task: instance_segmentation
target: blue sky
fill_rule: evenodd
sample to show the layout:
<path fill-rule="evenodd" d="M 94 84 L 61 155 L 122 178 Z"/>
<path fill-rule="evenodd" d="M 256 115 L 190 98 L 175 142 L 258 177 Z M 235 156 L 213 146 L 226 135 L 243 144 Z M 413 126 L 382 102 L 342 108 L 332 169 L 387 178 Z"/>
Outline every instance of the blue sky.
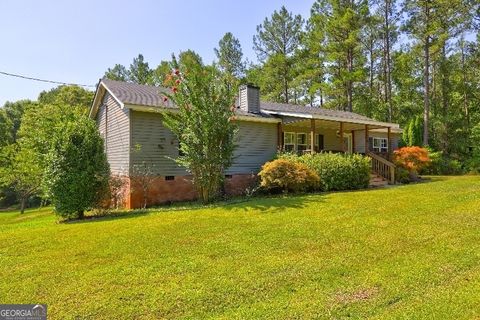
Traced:
<path fill-rule="evenodd" d="M 288 1 L 254 0 L 231 1 L 211 0 L 196 1 L 192 0 L 151 1 L 147 0 L 119 1 L 84 0 L 70 1 L 0 0 L 0 39 L 2 46 L 0 53 L 0 71 L 59 81 L 87 84 L 96 84 L 107 68 L 119 63 L 128 66 L 134 57 L 141 53 L 153 68 L 162 60 L 169 59 L 172 52 L 177 53 L 181 50 L 193 49 L 203 57 L 205 62 L 211 62 L 214 58 L 213 49 L 225 32 L 231 31 L 240 40 L 245 56 L 251 60 L 257 59 L 251 47 L 256 26 L 284 4 L 293 13 L 308 17 L 313 0 L 292 0 Z M 0 107 L 6 101 L 13 101 L 26 98 L 35 100 L 41 91 L 51 89 L 53 85 L 4 76 L 0 74 Z"/>

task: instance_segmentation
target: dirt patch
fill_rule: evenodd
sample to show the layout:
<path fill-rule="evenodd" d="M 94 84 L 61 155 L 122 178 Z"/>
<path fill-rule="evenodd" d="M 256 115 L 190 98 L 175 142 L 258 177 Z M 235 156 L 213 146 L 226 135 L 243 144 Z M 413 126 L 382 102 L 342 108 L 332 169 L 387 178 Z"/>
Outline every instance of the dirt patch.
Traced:
<path fill-rule="evenodd" d="M 347 304 L 364 301 L 368 300 L 374 297 L 378 294 L 380 288 L 376 287 L 372 287 L 370 288 L 361 288 L 352 292 L 340 292 L 334 295 L 334 299 L 336 303 Z"/>

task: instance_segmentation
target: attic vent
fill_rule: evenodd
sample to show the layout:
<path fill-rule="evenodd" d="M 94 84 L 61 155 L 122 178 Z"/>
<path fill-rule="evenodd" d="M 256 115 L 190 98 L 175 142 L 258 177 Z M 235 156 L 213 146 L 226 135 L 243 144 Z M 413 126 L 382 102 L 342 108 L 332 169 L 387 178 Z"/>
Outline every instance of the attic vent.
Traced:
<path fill-rule="evenodd" d="M 239 91 L 240 89 L 239 96 L 239 101 L 240 109 L 247 112 L 254 113 L 260 113 L 260 89 L 252 85 L 241 85 Z"/>

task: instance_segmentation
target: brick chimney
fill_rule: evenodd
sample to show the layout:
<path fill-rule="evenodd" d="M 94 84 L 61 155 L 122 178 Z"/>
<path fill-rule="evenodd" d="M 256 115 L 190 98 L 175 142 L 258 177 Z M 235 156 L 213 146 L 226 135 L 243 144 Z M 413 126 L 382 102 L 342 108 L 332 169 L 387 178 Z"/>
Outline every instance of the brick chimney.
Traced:
<path fill-rule="evenodd" d="M 239 105 L 241 110 L 252 113 L 260 113 L 260 89 L 255 86 L 246 84 L 248 85 L 241 85 L 239 91 Z"/>

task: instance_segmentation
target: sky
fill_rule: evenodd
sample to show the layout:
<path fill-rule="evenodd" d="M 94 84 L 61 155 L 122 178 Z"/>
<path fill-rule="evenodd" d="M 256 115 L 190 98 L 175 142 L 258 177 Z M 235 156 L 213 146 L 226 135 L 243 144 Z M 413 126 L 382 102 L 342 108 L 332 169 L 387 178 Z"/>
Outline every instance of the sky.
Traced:
<path fill-rule="evenodd" d="M 252 38 L 256 31 L 256 26 L 284 5 L 293 13 L 308 17 L 313 0 L 295 0 L 285 1 L 263 0 L 169 0 L 136 0 L 132 1 L 120 0 L 81 0 L 72 1 L 0 0 L 0 42 L 2 46 L 0 53 L 0 71 L 44 79 L 80 84 L 95 85 L 107 69 L 118 63 L 128 66 L 140 52 L 153 69 L 163 60 L 170 60 L 171 54 L 190 49 L 194 50 L 201 55 L 206 63 L 212 62 L 215 57 L 213 49 L 218 46 L 218 41 L 227 32 L 231 32 L 240 40 L 245 57 L 252 61 L 257 59 L 252 47 Z M 0 107 L 7 101 L 14 101 L 22 99 L 36 99 L 41 91 L 51 89 L 56 85 L 9 77 L 0 74 Z"/>

